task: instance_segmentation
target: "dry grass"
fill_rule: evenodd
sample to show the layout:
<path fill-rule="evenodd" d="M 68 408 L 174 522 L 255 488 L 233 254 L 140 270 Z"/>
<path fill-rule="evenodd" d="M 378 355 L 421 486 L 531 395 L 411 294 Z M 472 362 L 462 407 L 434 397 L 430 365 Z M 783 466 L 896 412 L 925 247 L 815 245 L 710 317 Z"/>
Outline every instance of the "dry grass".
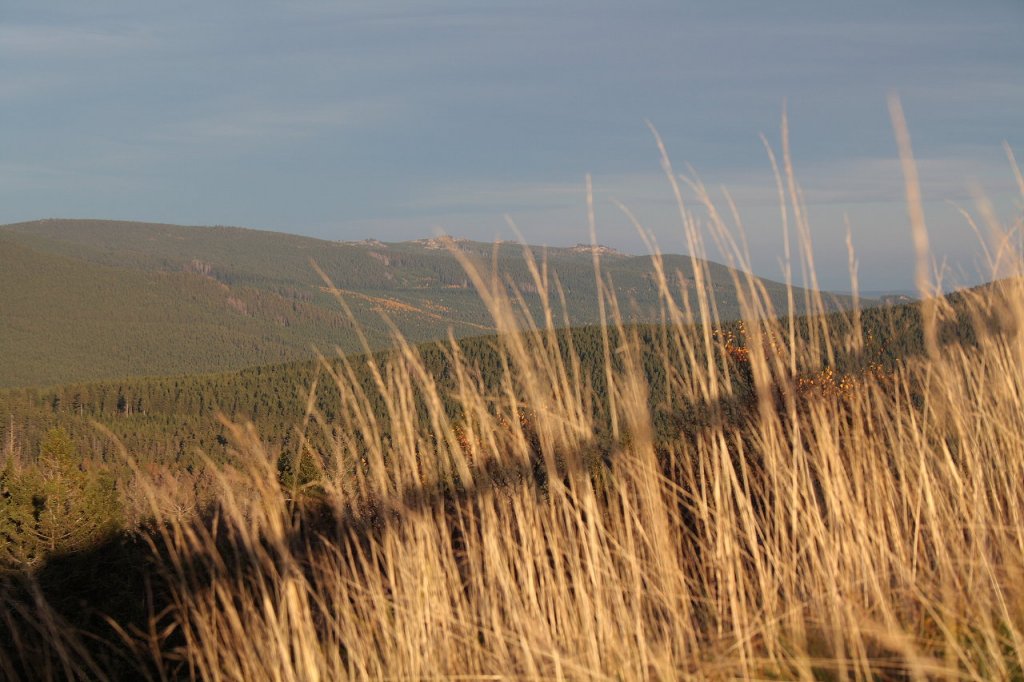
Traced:
<path fill-rule="evenodd" d="M 738 277 L 752 341 L 742 349 L 757 391 L 756 408 L 742 421 L 717 417 L 734 390 L 735 342 L 717 337 L 714 300 L 701 285 L 705 234 L 710 234 L 739 268 L 749 262 L 737 232 L 698 181 L 689 182 L 711 220 L 698 222 L 665 155 L 666 175 L 675 188 L 694 263 L 699 309 L 683 309 L 671 273 L 660 271 L 664 320 L 658 360 L 669 378 L 665 401 L 703 406 L 710 418 L 696 435 L 656 443 L 639 344 L 620 320 L 619 302 L 604 294 L 606 394 L 596 395 L 574 354 L 557 350 L 564 302 L 556 277 L 525 253 L 544 301 L 544 319 L 530 319 L 527 305 L 469 261 L 464 264 L 500 330 L 503 367 L 498 381 L 486 382 L 450 341 L 459 417 L 452 416 L 415 348 L 396 337 L 399 351 L 372 369 L 386 414 L 377 413 L 349 362 L 377 362 L 363 357 L 324 362 L 325 374 L 341 390 L 335 451 L 323 454 L 318 505 L 298 503 L 295 491 L 284 490 L 254 428 L 235 426 L 235 440 L 252 466 L 220 472 L 220 515 L 213 525 L 167 515 L 159 543 L 169 549 L 159 568 L 173 593 L 173 609 L 155 616 L 151 633 L 125 633 L 156 671 L 211 680 L 281 680 L 495 678 L 1006 679 L 1024 676 L 1024 337 L 1018 329 L 1024 308 L 1021 279 L 975 294 L 970 307 L 980 318 L 1003 320 L 999 335 L 979 323 L 977 347 L 941 346 L 929 336 L 929 357 L 907 361 L 894 376 L 864 375 L 852 390 L 802 392 L 798 378 L 821 371 L 821 359 L 860 348 L 859 331 L 837 339 L 824 323 L 801 341 L 792 316 L 777 318 L 756 279 Z M 809 236 L 787 152 L 779 180 L 786 224 Z M 54 629 L 55 660 L 65 660 L 67 675 L 94 676 L 70 634 Z M 168 508 L 159 485 L 141 486 L 156 516 Z M 595 455 L 597 431 L 611 433 L 612 449 Z M 329 428 L 313 410 L 304 429 Z M 810 244 L 797 265 L 813 272 Z M 936 301 L 930 320 L 947 313 Z"/>

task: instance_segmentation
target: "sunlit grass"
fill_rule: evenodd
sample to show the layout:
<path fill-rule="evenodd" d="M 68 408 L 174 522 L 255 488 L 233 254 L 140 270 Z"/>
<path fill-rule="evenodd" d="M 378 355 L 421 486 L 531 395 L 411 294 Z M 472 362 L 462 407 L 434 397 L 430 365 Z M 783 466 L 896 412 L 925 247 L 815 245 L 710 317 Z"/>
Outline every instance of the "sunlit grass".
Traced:
<path fill-rule="evenodd" d="M 201 679 L 332 680 L 342 678 L 533 678 L 1004 679 L 1024 676 L 1024 337 L 1020 330 L 1024 301 L 1019 256 L 1001 256 L 1001 284 L 967 294 L 967 309 L 976 319 L 974 344 L 940 343 L 936 328 L 952 310 L 939 299 L 925 304 L 927 354 L 892 367 L 844 374 L 833 369 L 836 356 L 865 352 L 859 311 L 849 311 L 838 334 L 820 297 L 806 305 L 818 314 L 802 330 L 791 311 L 776 311 L 750 268 L 740 230 L 694 178 L 687 182 L 710 219 L 698 221 L 665 154 L 665 171 L 675 194 L 693 262 L 697 309 L 655 257 L 664 321 L 656 357 L 666 381 L 657 398 L 666 409 L 698 406 L 706 417 L 698 428 L 669 439 L 656 435 L 638 331 L 627 324 L 593 254 L 603 316 L 603 390 L 596 391 L 560 325 L 568 304 L 554 274 L 525 251 L 544 315 L 455 248 L 499 331 L 501 369 L 488 378 L 449 341 L 453 388 L 447 396 L 414 347 L 396 333 L 394 354 L 324 358 L 324 380 L 335 382 L 341 397 L 331 424 L 311 406 L 301 432 L 334 428 L 328 452 L 311 452 L 320 473 L 304 488 L 281 486 L 276 465 L 252 425 L 233 425 L 234 442 L 248 466 L 219 471 L 216 521 L 168 513 L 167 490 L 140 469 L 136 482 L 156 518 L 157 575 L 172 591 L 172 608 L 154 616 L 150 631 L 122 633 L 150 669 Z M 701 273 L 708 234 L 736 268 L 746 321 L 737 333 L 721 325 Z M 803 238 L 797 266 L 815 283 L 806 217 L 785 145 L 779 178 L 783 220 Z M 76 633 L 48 624 L 56 676 L 95 676 Z M 737 416 L 724 410 L 742 373 L 754 388 L 750 409 Z M 914 230 L 921 230 L 913 173 L 907 173 Z M 355 363 L 369 363 L 375 386 L 369 389 L 356 379 Z M 909 170 L 909 138 L 894 115 Z M 929 287 L 925 253 L 919 284 Z"/>

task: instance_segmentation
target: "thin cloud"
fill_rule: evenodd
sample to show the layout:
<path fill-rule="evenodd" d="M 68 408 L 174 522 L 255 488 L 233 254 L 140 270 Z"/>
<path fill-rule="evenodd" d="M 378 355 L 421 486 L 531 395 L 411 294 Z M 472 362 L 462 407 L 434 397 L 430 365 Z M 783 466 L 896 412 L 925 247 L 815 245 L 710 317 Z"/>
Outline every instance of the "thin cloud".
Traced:
<path fill-rule="evenodd" d="M 109 193 L 114 187 L 118 193 L 128 189 L 149 188 L 147 182 L 141 177 L 123 173 L 99 171 L 95 165 L 89 166 L 47 163 L 27 163 L 0 161 L 0 183 L 7 192 L 51 191 L 55 190 L 64 191 L 69 187 L 74 187 L 74 192 L 91 191 Z"/>
<path fill-rule="evenodd" d="M 796 159 L 797 179 L 807 204 L 824 206 L 875 203 L 903 203 L 905 199 L 900 161 L 893 157 L 864 157 L 802 164 Z M 486 212 L 514 212 L 555 206 L 562 207 L 579 206 L 584 198 L 583 177 L 576 181 L 538 183 L 530 182 L 491 182 L 475 180 L 430 186 L 409 200 L 409 208 L 426 211 L 462 209 Z M 971 155 L 917 159 L 924 199 L 928 201 L 969 200 L 972 195 L 970 187 L 976 183 L 995 195 L 1015 192 L 1015 181 L 998 145 Z M 652 172 L 614 175 L 594 175 L 595 200 L 601 202 L 620 201 L 631 206 L 667 205 L 675 203 L 664 174 Z M 775 183 L 766 158 L 762 170 L 728 169 L 697 175 L 713 195 L 720 197 L 724 188 L 743 206 L 775 206 L 778 202 Z M 683 195 L 692 207 L 696 196 L 687 188 Z"/>
<path fill-rule="evenodd" d="M 154 133 L 154 139 L 166 141 L 206 141 L 210 140 L 241 141 L 276 140 L 309 137 L 330 129 L 354 129 L 372 122 L 379 123 L 391 117 L 402 108 L 401 98 L 385 97 L 316 105 L 285 107 L 250 106 L 240 103 L 227 110 L 170 124 Z"/>
<path fill-rule="evenodd" d="M 87 55 L 94 57 L 105 56 L 114 52 L 136 50 L 145 47 L 153 47 L 155 38 L 152 34 L 138 30 L 127 32 L 114 32 L 90 28 L 54 25 L 10 24 L 0 26 L 0 54 L 10 57 L 25 57 Z"/>

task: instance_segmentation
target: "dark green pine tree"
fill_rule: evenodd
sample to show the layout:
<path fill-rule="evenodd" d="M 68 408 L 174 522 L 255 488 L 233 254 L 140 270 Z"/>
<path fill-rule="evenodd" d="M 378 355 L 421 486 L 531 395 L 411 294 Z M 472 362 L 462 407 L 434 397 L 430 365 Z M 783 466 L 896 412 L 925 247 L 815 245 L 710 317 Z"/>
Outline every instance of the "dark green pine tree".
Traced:
<path fill-rule="evenodd" d="M 34 566 L 51 554 L 75 551 L 87 547 L 118 528 L 122 516 L 115 481 L 106 468 L 98 465 L 87 466 L 77 454 L 77 448 L 66 431 L 59 427 L 49 430 L 41 443 L 38 461 L 31 465 L 20 467 L 10 460 L 0 473 L 0 558 L 4 563 L 26 566 Z"/>

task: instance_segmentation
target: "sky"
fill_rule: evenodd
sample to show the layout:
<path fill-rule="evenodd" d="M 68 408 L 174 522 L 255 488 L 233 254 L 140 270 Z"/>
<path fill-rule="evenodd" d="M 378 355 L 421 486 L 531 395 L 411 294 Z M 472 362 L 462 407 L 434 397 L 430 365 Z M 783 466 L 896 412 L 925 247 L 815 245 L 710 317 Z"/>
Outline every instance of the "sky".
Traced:
<path fill-rule="evenodd" d="M 617 2 L 569 0 L 562 2 L 328 2 L 324 0 L 159 2 L 5 0 L 0 16 L 0 222 L 81 217 L 254 227 L 340 240 L 421 238 L 441 232 L 480 240 L 515 239 L 508 218 L 530 243 L 557 246 L 589 241 L 583 178 L 593 177 L 598 241 L 634 254 L 648 251 L 615 202 L 629 206 L 666 252 L 685 252 L 686 242 L 647 120 L 661 133 L 678 172 L 699 177 L 721 201 L 723 187 L 735 198 L 758 275 L 780 278 L 783 238 L 774 182 L 761 134 L 778 150 L 783 104 L 788 112 L 795 169 L 806 198 L 821 285 L 849 289 L 845 225 L 849 222 L 862 289 L 911 288 L 914 257 L 887 97 L 897 91 L 906 112 L 920 171 L 934 256 L 954 280 L 973 281 L 985 274 L 978 239 L 958 210 L 977 212 L 976 197 L 982 191 L 1006 225 L 1020 220 L 1023 204 L 1003 147 L 1004 140 L 1024 159 L 1024 1 L 1014 0 L 872 2 Z"/>

